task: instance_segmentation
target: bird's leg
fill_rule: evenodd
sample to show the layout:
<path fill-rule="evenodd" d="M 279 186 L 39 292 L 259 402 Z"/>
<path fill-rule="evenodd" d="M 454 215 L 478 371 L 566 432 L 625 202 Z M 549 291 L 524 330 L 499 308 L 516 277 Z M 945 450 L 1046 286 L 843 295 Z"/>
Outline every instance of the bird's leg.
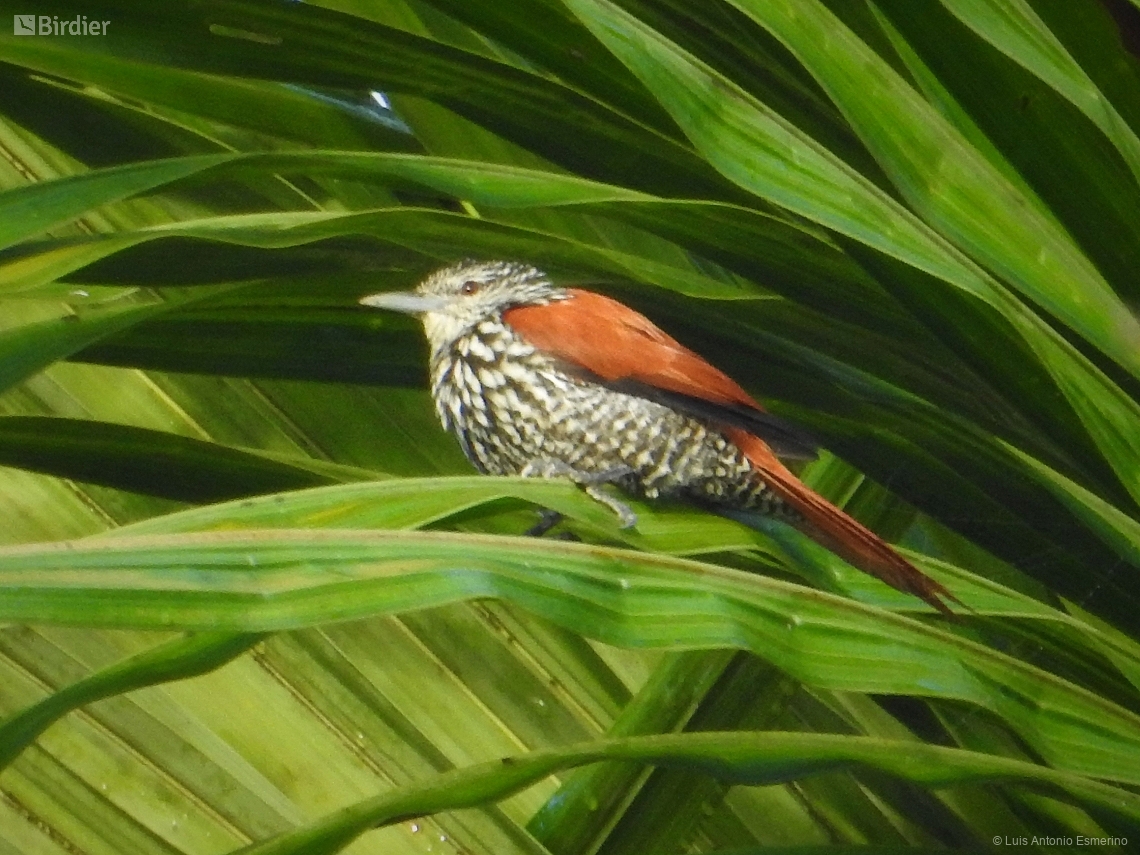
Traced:
<path fill-rule="evenodd" d="M 561 522 L 564 518 L 564 515 L 557 511 L 545 508 L 540 510 L 539 515 L 539 521 L 533 526 L 525 532 L 525 536 L 536 537 L 542 537 Z"/>
<path fill-rule="evenodd" d="M 630 507 L 618 499 L 601 490 L 601 483 L 584 484 L 584 491 L 593 499 L 609 508 L 619 518 L 619 528 L 624 529 L 629 529 L 635 526 L 637 522 L 637 517 Z"/>
<path fill-rule="evenodd" d="M 626 504 L 601 490 L 602 485 L 616 482 L 629 475 L 634 474 L 634 470 L 627 466 L 621 465 L 596 473 L 579 470 L 562 461 L 549 458 L 540 458 L 528 462 L 519 473 L 523 477 L 538 477 L 547 478 L 566 477 L 583 488 L 587 495 L 610 509 L 619 519 L 619 526 L 624 529 L 632 528 L 637 523 L 637 516 Z"/>

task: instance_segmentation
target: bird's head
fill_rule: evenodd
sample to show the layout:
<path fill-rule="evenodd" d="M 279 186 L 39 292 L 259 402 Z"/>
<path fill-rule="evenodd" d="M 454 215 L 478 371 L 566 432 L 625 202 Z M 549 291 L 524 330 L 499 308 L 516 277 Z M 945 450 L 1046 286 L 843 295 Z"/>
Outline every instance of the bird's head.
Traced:
<path fill-rule="evenodd" d="M 413 292 L 383 292 L 360 298 L 360 305 L 393 310 L 419 317 L 433 351 L 441 349 L 483 320 L 500 317 L 505 310 L 515 306 L 540 305 L 565 298 L 566 292 L 552 284 L 546 274 L 530 265 L 514 262 L 465 260 L 438 270 L 428 276 Z"/>

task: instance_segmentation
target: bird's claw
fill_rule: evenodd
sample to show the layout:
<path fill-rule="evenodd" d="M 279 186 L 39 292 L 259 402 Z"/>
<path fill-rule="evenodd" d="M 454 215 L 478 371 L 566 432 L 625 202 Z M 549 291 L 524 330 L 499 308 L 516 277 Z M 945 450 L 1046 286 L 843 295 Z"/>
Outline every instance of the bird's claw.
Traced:
<path fill-rule="evenodd" d="M 622 530 L 633 528 L 637 522 L 637 516 L 630 507 L 616 498 L 604 492 L 598 484 L 584 486 L 586 494 L 607 507 L 615 513 L 619 520 L 619 526 Z"/>

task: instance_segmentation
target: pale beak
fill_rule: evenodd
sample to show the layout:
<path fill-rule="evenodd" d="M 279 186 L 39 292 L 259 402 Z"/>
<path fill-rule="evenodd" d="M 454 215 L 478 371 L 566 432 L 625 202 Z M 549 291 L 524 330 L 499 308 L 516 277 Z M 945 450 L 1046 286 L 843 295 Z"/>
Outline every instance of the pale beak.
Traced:
<path fill-rule="evenodd" d="M 426 295 L 415 292 L 382 292 L 363 297 L 359 301 L 360 305 L 391 310 L 413 315 L 421 315 L 425 313 L 444 310 L 451 303 L 446 297 Z"/>

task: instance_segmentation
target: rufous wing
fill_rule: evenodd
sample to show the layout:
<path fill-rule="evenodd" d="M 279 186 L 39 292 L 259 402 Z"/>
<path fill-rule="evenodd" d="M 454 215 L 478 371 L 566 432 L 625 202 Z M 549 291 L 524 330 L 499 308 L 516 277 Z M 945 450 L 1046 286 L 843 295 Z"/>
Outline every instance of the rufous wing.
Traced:
<path fill-rule="evenodd" d="M 514 307 L 504 312 L 504 320 L 536 347 L 584 368 L 606 381 L 635 380 L 676 392 L 702 398 L 714 403 L 743 405 L 759 409 L 759 405 L 735 381 L 669 336 L 643 315 L 616 301 L 596 293 L 579 289 L 567 289 L 571 297 L 544 305 Z"/>
<path fill-rule="evenodd" d="M 705 420 L 738 426 L 766 440 L 783 458 L 814 459 L 816 442 L 804 432 L 765 411 L 748 393 L 727 375 L 662 331 L 641 313 L 603 295 L 579 289 L 568 289 L 570 298 L 539 306 L 518 306 L 504 312 L 504 320 L 530 343 L 616 390 L 653 400 Z"/>

